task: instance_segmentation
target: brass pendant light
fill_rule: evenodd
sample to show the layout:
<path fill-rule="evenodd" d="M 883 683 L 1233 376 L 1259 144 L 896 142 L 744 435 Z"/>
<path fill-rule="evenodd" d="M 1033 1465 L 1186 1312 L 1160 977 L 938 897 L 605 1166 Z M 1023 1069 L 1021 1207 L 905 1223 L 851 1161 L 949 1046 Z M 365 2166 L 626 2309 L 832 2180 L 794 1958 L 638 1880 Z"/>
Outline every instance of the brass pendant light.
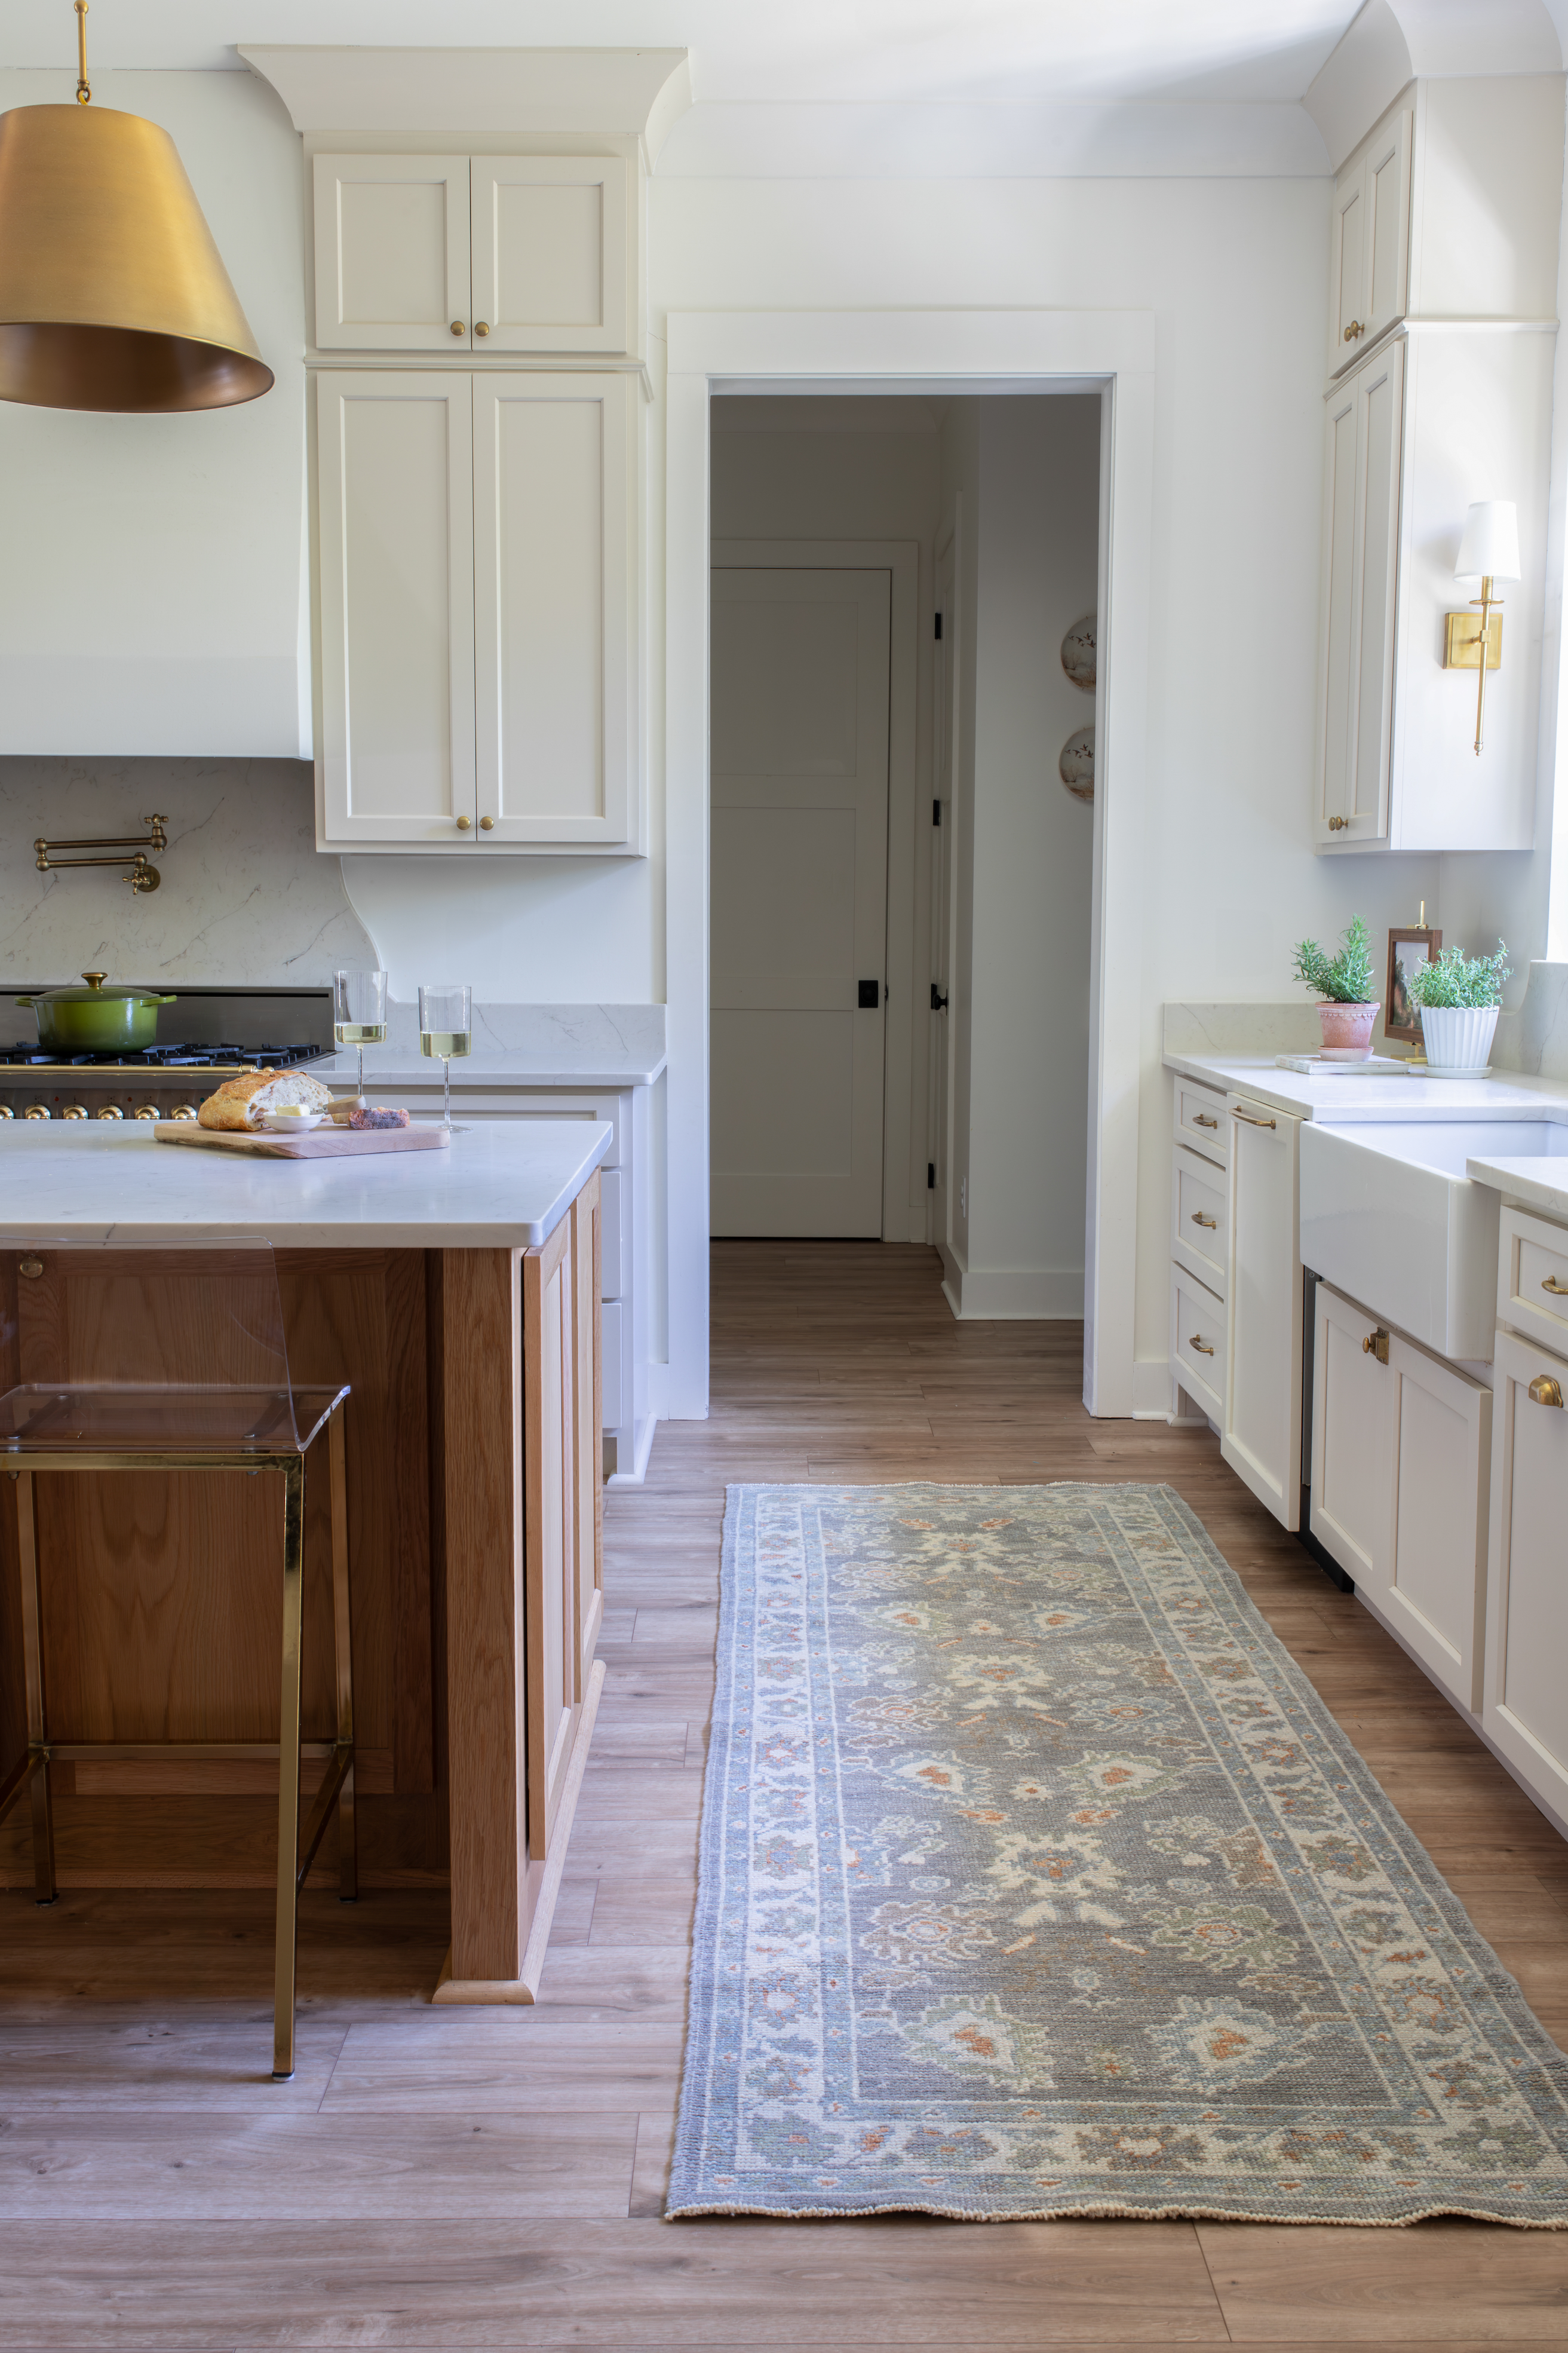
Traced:
<path fill-rule="evenodd" d="M 77 0 L 79 69 L 76 106 L 39 104 L 0 114 L 0 400 L 65 409 L 136 413 L 196 410 L 244 402 L 269 390 L 275 378 L 262 359 L 171 138 L 162 128 L 134 115 L 89 106 L 85 30 L 88 0 Z"/>

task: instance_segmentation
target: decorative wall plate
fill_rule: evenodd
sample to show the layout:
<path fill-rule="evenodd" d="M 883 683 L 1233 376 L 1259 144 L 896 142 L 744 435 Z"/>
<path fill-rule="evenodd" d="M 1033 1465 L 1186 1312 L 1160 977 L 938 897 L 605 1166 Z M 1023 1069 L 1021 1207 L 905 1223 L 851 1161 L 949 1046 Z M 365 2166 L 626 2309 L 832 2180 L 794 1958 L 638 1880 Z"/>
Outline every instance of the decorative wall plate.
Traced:
<path fill-rule="evenodd" d="M 1092 802 L 1094 795 L 1095 731 L 1091 724 L 1073 733 L 1062 747 L 1058 764 L 1061 781 L 1073 797 L 1086 802 Z"/>
<path fill-rule="evenodd" d="M 1073 624 L 1062 640 L 1059 657 L 1065 674 L 1079 689 L 1092 695 L 1095 690 L 1097 678 L 1097 615 L 1091 614 L 1081 617 Z"/>

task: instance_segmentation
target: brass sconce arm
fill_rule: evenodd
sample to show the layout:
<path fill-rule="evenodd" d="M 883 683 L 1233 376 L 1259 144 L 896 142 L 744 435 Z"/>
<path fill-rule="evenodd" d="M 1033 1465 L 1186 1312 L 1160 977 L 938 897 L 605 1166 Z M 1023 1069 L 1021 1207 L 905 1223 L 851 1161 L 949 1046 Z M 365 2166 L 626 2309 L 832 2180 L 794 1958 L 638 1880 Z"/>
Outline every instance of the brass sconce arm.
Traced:
<path fill-rule="evenodd" d="M 40 873 L 82 868 L 122 867 L 130 870 L 126 878 L 134 892 L 144 893 L 159 889 L 162 878 L 158 868 L 150 862 L 148 852 L 161 853 L 167 849 L 164 815 L 153 814 L 143 820 L 149 829 L 145 837 L 84 838 L 53 842 L 41 837 L 35 841 L 36 865 Z M 55 854 L 60 850 L 111 852 L 119 854 L 62 857 Z"/>

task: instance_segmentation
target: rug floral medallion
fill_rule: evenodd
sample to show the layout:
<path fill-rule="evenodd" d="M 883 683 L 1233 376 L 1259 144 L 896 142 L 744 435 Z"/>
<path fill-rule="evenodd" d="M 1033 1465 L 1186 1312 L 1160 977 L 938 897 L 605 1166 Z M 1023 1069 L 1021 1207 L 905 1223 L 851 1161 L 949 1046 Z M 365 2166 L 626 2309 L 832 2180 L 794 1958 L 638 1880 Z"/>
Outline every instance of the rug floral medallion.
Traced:
<path fill-rule="evenodd" d="M 970 2220 L 1133 2214 L 1390 2225 L 1447 2212 L 1537 2227 L 1568 2227 L 1568 2064 L 1183 1502 L 1164 1486 L 733 1486 L 726 1521 L 714 1736 L 708 1764 L 686 2066 L 668 2213 L 852 2214 L 905 2208 Z"/>

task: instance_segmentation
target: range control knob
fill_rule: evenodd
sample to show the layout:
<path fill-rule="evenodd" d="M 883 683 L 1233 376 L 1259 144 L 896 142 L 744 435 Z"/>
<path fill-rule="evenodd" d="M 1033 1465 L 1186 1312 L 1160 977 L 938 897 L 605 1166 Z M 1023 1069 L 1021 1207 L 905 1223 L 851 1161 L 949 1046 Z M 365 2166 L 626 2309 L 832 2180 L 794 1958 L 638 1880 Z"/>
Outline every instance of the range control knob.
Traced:
<path fill-rule="evenodd" d="M 198 1118 L 198 1108 L 191 1103 L 175 1106 L 169 1115 L 172 1120 L 178 1122 L 195 1122 Z"/>
<path fill-rule="evenodd" d="M 11 1106 L 5 1104 L 0 1104 L 0 1120 L 13 1120 L 15 1115 Z"/>
<path fill-rule="evenodd" d="M 26 1120 L 48 1120 L 52 1115 L 49 1107 L 44 1103 L 35 1103 L 25 1109 L 23 1115 Z"/>
<path fill-rule="evenodd" d="M 156 1106 L 151 1103 L 136 1108 L 133 1113 L 134 1120 L 145 1122 L 157 1121 L 161 1115 Z"/>
<path fill-rule="evenodd" d="M 85 1106 L 79 1103 L 66 1105 L 60 1115 L 64 1120 L 70 1121 L 86 1120 L 89 1115 Z"/>
<path fill-rule="evenodd" d="M 110 1104 L 100 1109 L 95 1115 L 100 1121 L 121 1121 L 124 1115 L 119 1105 Z"/>

